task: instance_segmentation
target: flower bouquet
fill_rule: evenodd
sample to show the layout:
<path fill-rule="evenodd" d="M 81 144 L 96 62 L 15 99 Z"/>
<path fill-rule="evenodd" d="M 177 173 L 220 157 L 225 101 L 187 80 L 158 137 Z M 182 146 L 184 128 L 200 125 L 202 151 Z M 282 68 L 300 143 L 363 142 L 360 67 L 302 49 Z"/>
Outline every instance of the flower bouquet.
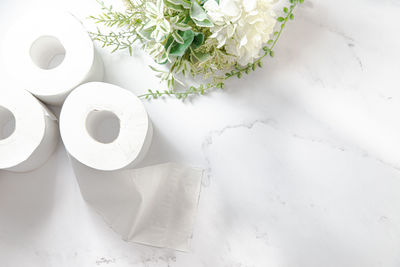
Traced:
<path fill-rule="evenodd" d="M 274 0 L 124 0 L 127 9 L 122 12 L 113 10 L 112 6 L 106 6 L 101 0 L 102 14 L 90 18 L 113 29 L 108 33 L 104 33 L 99 30 L 90 33 L 93 39 L 101 42 L 103 46 L 113 46 L 113 52 L 120 49 L 127 50 L 132 55 L 132 47 L 137 44 L 149 54 L 160 67 L 151 66 L 161 80 L 167 83 L 168 90 L 150 90 L 139 97 L 148 99 L 164 96 L 175 96 L 180 99 L 193 95 L 203 94 L 209 90 L 217 88 L 223 89 L 226 80 L 232 77 L 240 77 L 262 66 L 262 59 L 266 56 L 274 56 L 273 50 L 287 22 L 294 18 L 293 12 L 296 6 L 305 0 L 289 0 L 287 6 L 282 9 L 282 16 L 277 16 L 274 9 Z M 199 84 L 189 83 L 189 77 L 204 81 Z"/>

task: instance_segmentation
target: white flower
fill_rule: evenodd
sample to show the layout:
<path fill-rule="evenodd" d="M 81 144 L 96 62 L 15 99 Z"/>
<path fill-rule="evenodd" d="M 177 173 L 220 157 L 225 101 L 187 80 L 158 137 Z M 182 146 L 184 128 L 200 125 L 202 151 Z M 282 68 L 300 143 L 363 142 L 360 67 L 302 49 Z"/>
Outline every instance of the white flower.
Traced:
<path fill-rule="evenodd" d="M 164 7 L 163 0 L 157 0 L 156 4 L 149 2 L 145 2 L 145 6 L 147 14 L 146 15 L 149 20 L 143 28 L 142 32 L 142 36 L 149 39 L 149 33 L 151 38 L 158 42 L 162 40 L 170 33 L 171 29 L 170 25 L 168 21 L 164 16 Z"/>
<path fill-rule="evenodd" d="M 215 26 L 210 29 L 213 34 L 209 38 L 215 38 L 218 42 L 218 47 L 225 47 L 226 51 L 238 58 L 238 63 L 243 66 L 251 63 L 260 56 L 260 52 L 264 44 L 269 40 L 274 28 L 276 21 L 274 12 L 272 8 L 273 0 L 220 0 L 219 4 L 214 0 L 209 0 L 203 5 Z"/>

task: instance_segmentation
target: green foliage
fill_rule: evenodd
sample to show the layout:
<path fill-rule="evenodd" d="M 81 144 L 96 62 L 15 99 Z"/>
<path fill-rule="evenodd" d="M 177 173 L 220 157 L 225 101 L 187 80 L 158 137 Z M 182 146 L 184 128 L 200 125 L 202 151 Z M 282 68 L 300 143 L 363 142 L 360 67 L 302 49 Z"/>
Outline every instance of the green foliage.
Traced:
<path fill-rule="evenodd" d="M 213 24 L 210 20 L 206 12 L 202 6 L 198 3 L 196 1 L 192 1 L 190 11 L 190 16 L 197 26 L 204 27 L 211 27 L 214 25 Z"/>
<path fill-rule="evenodd" d="M 188 90 L 181 92 L 170 90 L 161 91 L 157 90 L 153 91 L 154 90 L 149 89 L 147 93 L 139 96 L 139 98 L 150 99 L 156 99 L 160 98 L 164 96 L 174 96 L 178 99 L 185 99 L 190 96 L 199 95 L 203 95 L 209 90 L 215 88 L 220 89 L 224 89 L 226 85 L 222 82 L 215 84 L 214 83 L 210 83 L 202 84 L 196 87 L 197 86 L 190 86 Z"/>
<path fill-rule="evenodd" d="M 175 56 L 180 57 L 184 55 L 186 51 L 193 42 L 194 38 L 194 33 L 191 29 L 186 31 L 177 31 L 176 34 L 169 38 L 169 41 L 167 41 L 166 46 L 167 51 L 169 51 L 169 55 L 171 56 Z"/>
<path fill-rule="evenodd" d="M 156 72 L 156 76 L 167 83 L 168 90 L 163 91 L 151 90 L 139 97 L 148 99 L 166 96 L 174 96 L 181 99 L 194 95 L 201 95 L 212 89 L 224 89 L 225 80 L 231 77 L 241 78 L 243 75 L 262 67 L 262 59 L 268 55 L 274 57 L 274 48 L 287 22 L 294 18 L 293 11 L 298 4 L 304 0 L 288 0 L 291 5 L 283 8 L 283 15 L 277 18 L 280 25 L 263 49 L 263 55 L 248 66 L 242 67 L 237 64 L 234 56 L 228 54 L 223 47 L 219 48 L 214 38 L 208 38 L 211 34 L 209 29 L 213 24 L 202 6 L 206 0 L 124 0 L 126 7 L 126 11 L 122 12 L 115 11 L 112 6 L 108 7 L 102 1 L 98 0 L 103 12 L 97 16 L 90 16 L 94 21 L 111 28 L 110 33 L 103 33 L 99 30 L 90 33 L 93 39 L 102 43 L 102 47 L 111 47 L 113 52 L 120 50 L 128 50 L 132 56 L 133 46 L 138 44 L 159 64 L 168 64 L 169 70 L 165 71 L 150 67 Z M 189 86 L 180 80 L 180 76 L 200 77 L 210 82 L 196 86 Z M 230 72 L 224 73 L 230 68 Z"/>

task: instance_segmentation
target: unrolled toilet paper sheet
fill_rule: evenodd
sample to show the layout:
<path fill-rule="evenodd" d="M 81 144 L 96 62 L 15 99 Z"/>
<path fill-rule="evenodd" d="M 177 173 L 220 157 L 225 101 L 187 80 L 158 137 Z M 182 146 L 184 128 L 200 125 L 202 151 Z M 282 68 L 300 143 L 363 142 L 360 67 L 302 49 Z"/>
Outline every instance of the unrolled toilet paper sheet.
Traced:
<path fill-rule="evenodd" d="M 83 197 L 103 218 L 108 225 L 125 240 L 160 247 L 166 247 L 187 252 L 192 234 L 201 186 L 202 170 L 175 163 L 168 163 L 140 168 L 134 168 L 145 156 L 151 143 L 152 133 L 152 125 L 141 101 L 129 91 L 113 85 L 102 83 L 90 83 L 79 86 L 67 99 L 60 115 L 60 128 L 65 146 L 70 155 L 71 163 Z M 56 118 L 48 109 L 27 91 L 12 87 L 0 90 L 0 130 L 14 118 L 17 126 L 8 136 L 0 136 L 0 168 L 11 171 L 26 172 L 40 167 L 52 153 L 58 141 L 59 136 Z M 89 130 L 96 129 L 96 124 L 101 123 L 103 118 L 109 118 L 109 114 L 115 114 L 119 119 L 119 128 L 118 135 L 114 141 L 107 143 L 102 143 L 96 140 Z"/>
<path fill-rule="evenodd" d="M 4 105 L 15 115 L 17 126 L 15 132 L 9 137 L 0 141 L 0 168 L 15 171 L 27 171 L 37 168 L 46 161 L 53 151 L 58 139 L 58 133 L 56 119 L 46 107 L 26 91 L 28 91 L 47 104 L 63 105 L 60 117 L 60 131 L 84 199 L 103 217 L 107 224 L 124 239 L 158 247 L 167 247 L 184 251 L 188 249 L 193 227 L 200 189 L 202 170 L 174 163 L 169 163 L 136 169 L 137 164 L 143 159 L 150 146 L 152 137 L 152 124 L 141 101 L 129 91 L 113 85 L 97 82 L 81 84 L 90 81 L 103 79 L 103 66 L 87 33 L 79 22 L 69 14 L 52 10 L 44 10 L 42 15 L 37 14 L 32 18 L 27 15 L 21 24 L 10 28 L 10 32 L 7 38 L 14 42 L 6 42 L 3 64 L 17 85 L 19 95 L 9 94 L 4 97 L 0 96 L 0 105 Z M 118 124 L 115 140 L 101 139 L 106 130 L 98 125 L 109 118 Z M 8 119 L 7 114 L 0 111 L 0 125 L 3 118 Z M 24 23 L 28 17 L 30 23 Z"/>
<path fill-rule="evenodd" d="M 60 125 L 61 135 L 66 148 L 70 155 L 72 165 L 84 199 L 99 213 L 115 232 L 121 235 L 123 239 L 159 247 L 166 247 L 184 251 L 188 250 L 193 230 L 193 225 L 199 197 L 202 174 L 202 170 L 175 163 L 169 163 L 137 169 L 134 168 L 144 157 L 151 143 L 152 133 L 152 126 L 142 102 L 130 92 L 115 85 L 97 82 L 80 85 L 67 98 L 62 109 L 60 117 Z M 106 119 L 113 118 L 113 114 L 119 121 L 118 134 L 114 141 L 101 142 L 95 138 L 99 123 Z"/>
<path fill-rule="evenodd" d="M 92 169 L 73 158 L 70 159 L 84 199 L 100 214 L 109 226 L 125 240 L 160 247 L 165 247 L 185 251 L 189 250 L 189 242 L 193 232 L 193 228 L 200 190 L 200 183 L 202 175 L 202 170 L 174 163 L 169 163 L 137 169 L 106 172 Z"/>

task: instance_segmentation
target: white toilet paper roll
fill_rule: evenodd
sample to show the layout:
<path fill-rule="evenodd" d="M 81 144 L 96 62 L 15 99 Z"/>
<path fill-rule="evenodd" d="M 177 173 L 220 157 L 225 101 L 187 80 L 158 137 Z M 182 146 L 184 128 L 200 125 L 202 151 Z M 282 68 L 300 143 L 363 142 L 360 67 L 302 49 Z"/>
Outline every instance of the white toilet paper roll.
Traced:
<path fill-rule="evenodd" d="M 103 76 L 103 65 L 100 57 L 95 51 L 92 41 L 79 21 L 70 14 L 54 9 L 47 9 L 39 11 L 35 10 L 32 15 L 24 15 L 15 26 L 10 28 L 3 46 L 3 63 L 10 75 L 20 87 L 26 89 L 45 103 L 56 105 L 61 105 L 69 93 L 78 85 L 90 81 L 101 81 Z"/>
<path fill-rule="evenodd" d="M 146 111 L 140 100 L 130 92 L 117 86 L 109 84 L 93 82 L 79 86 L 68 96 L 63 106 L 60 117 L 60 127 L 61 135 L 67 150 L 70 154 L 72 163 L 83 197 L 96 211 L 100 213 L 113 230 L 121 235 L 123 239 L 160 247 L 166 247 L 182 250 L 188 250 L 188 242 L 192 234 L 195 213 L 197 206 L 202 174 L 201 170 L 173 163 L 164 164 L 137 169 L 130 169 L 138 163 L 144 156 L 150 145 L 152 134 L 152 127 Z M 102 125 L 103 121 L 108 121 L 108 125 L 115 126 L 104 130 L 107 124 Z"/>
<path fill-rule="evenodd" d="M 57 144 L 59 135 L 56 118 L 49 110 L 27 91 L 16 88 L 9 87 L 7 88 L 1 88 L 0 93 L 0 169 L 19 172 L 29 171 L 38 168 L 47 160 L 54 150 Z"/>

